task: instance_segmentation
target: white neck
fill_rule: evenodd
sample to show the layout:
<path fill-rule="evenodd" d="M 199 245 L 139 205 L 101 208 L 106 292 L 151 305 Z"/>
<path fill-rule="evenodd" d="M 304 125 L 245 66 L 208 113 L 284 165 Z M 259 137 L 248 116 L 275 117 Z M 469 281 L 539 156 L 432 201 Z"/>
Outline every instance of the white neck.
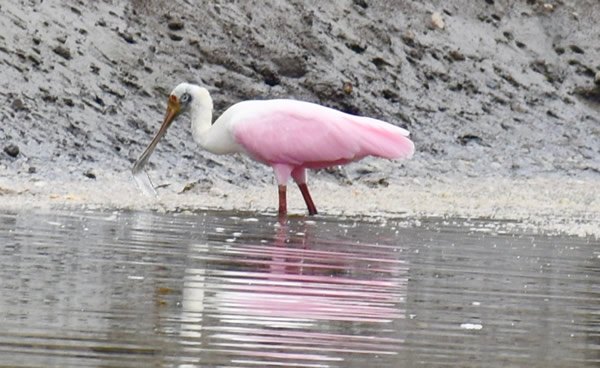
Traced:
<path fill-rule="evenodd" d="M 192 100 L 190 108 L 191 124 L 191 128 L 194 140 L 200 144 L 203 148 L 203 149 L 211 151 L 206 142 L 207 137 L 212 125 L 212 117 L 213 103 L 208 91 L 204 88 L 193 86 L 197 88 L 191 89 Z"/>
<path fill-rule="evenodd" d="M 205 150 L 215 154 L 227 154 L 244 151 L 235 140 L 230 131 L 230 113 L 228 116 L 227 111 L 212 125 L 212 116 L 213 104 L 209 92 L 204 88 L 197 86 L 187 84 L 183 86 L 192 97 L 189 108 L 191 119 L 191 128 L 194 140 Z"/>

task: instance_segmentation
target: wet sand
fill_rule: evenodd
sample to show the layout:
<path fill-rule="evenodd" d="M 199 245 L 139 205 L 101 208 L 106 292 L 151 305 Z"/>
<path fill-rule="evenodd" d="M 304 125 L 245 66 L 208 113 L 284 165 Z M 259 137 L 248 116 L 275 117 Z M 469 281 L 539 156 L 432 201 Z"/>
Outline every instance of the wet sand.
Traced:
<path fill-rule="evenodd" d="M 311 190 L 321 216 L 347 216 L 404 218 L 408 224 L 430 217 L 443 217 L 451 219 L 464 219 L 487 218 L 497 220 L 504 226 L 517 227 L 533 232 L 600 237 L 600 180 L 591 178 L 538 177 L 525 179 L 495 178 L 446 178 L 442 179 L 412 178 L 391 181 L 388 187 L 370 188 L 363 184 L 343 185 L 318 178 L 311 181 Z M 153 183 L 159 186 L 158 197 L 144 196 L 137 188 L 129 173 L 112 174 L 100 173 L 97 180 L 20 182 L 14 179 L 0 178 L 0 210 L 34 209 L 41 210 L 64 209 L 137 210 L 166 212 L 210 209 L 276 213 L 277 195 L 274 184 L 242 187 L 223 182 L 201 190 L 194 189 L 184 191 L 185 182 Z M 290 185 L 288 192 L 288 205 L 292 215 L 306 214 L 302 199 L 295 187 Z"/>

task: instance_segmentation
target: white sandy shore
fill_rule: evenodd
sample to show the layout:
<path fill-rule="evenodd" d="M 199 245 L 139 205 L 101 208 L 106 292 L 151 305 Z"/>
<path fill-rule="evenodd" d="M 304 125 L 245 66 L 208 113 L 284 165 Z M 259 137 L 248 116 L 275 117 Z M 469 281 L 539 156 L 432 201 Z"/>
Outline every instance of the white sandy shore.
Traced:
<path fill-rule="evenodd" d="M 540 177 L 527 179 L 493 178 L 460 178 L 439 180 L 408 178 L 394 182 L 384 188 L 370 188 L 359 184 L 344 186 L 317 179 L 312 181 L 311 190 L 320 213 L 332 216 L 378 216 L 416 219 L 435 216 L 467 218 L 488 218 L 500 220 L 515 220 L 525 229 L 538 232 L 567 234 L 600 238 L 600 179 L 588 178 L 583 179 Z M 176 210 L 211 209 L 263 211 L 274 212 L 277 201 L 276 186 L 265 186 L 242 188 L 226 183 L 201 191 L 180 193 L 186 183 L 174 183 L 159 190 L 159 197 L 149 197 L 141 194 L 128 173 L 97 175 L 102 179 L 65 182 L 39 181 L 35 182 L 14 180 L 14 178 L 0 178 L 0 210 L 46 209 L 64 208 L 75 209 L 80 208 L 172 211 Z M 304 202 L 295 187 L 289 186 L 288 205 L 291 213 L 305 214 Z"/>

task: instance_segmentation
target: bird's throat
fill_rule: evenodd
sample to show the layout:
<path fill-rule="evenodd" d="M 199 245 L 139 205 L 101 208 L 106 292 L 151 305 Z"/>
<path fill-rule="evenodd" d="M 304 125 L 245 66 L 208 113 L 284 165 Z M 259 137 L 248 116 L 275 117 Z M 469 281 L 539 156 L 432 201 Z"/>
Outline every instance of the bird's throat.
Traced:
<path fill-rule="evenodd" d="M 206 140 L 212 125 L 212 107 L 208 108 L 204 108 L 201 106 L 193 106 L 190 111 L 191 117 L 191 128 L 193 137 L 196 142 L 206 149 Z"/>

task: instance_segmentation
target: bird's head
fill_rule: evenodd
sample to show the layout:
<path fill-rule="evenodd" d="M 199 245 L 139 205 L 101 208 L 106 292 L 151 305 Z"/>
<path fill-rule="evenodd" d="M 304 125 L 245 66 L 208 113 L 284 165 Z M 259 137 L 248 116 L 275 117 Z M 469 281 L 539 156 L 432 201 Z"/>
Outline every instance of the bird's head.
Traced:
<path fill-rule="evenodd" d="M 194 87 L 199 88 L 196 86 L 194 86 L 187 83 L 181 83 L 174 88 L 170 94 L 168 100 L 167 105 L 167 109 L 164 121 L 163 122 L 163 126 L 165 126 L 165 130 L 180 114 L 188 110 L 191 104 L 192 98 L 192 91 Z"/>
<path fill-rule="evenodd" d="M 134 166 L 134 173 L 140 170 L 145 165 L 160 139 L 165 135 L 168 128 L 176 118 L 184 112 L 190 109 L 192 105 L 209 108 L 212 112 L 212 101 L 208 92 L 206 89 L 189 83 L 181 83 L 174 88 L 168 97 L 166 113 L 163 122 L 155 136 L 144 152 L 136 162 Z"/>

